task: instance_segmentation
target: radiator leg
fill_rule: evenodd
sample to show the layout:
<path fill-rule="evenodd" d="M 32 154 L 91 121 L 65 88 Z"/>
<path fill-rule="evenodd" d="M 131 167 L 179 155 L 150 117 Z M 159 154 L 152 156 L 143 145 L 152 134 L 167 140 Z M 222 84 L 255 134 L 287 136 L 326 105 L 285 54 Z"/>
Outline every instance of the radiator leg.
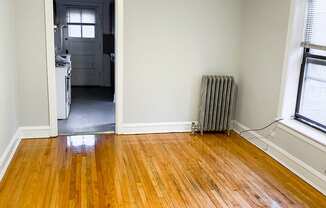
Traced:
<path fill-rule="evenodd" d="M 192 133 L 193 135 L 198 131 L 198 127 L 195 122 L 192 122 L 191 129 L 192 129 Z"/>
<path fill-rule="evenodd" d="M 204 125 L 200 123 L 199 125 L 200 129 L 201 136 L 203 136 L 204 132 Z"/>

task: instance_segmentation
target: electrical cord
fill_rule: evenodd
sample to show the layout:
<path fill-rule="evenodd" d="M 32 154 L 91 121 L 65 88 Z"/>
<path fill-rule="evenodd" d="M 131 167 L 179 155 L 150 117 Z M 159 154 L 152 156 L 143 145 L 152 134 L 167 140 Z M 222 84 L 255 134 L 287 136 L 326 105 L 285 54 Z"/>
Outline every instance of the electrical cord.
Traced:
<path fill-rule="evenodd" d="M 262 128 L 254 129 L 245 130 L 240 132 L 240 135 L 244 134 L 242 133 L 251 132 L 261 131 L 265 129 L 266 129 L 276 123 L 278 123 L 283 120 L 285 119 L 281 118 L 279 119 L 278 119 L 272 122 L 266 126 Z"/>

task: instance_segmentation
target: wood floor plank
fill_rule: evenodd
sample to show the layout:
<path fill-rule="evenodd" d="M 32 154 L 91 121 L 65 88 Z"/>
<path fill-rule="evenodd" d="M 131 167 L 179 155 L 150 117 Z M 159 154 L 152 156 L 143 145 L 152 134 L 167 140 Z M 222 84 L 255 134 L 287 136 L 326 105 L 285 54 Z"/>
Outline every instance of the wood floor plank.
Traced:
<path fill-rule="evenodd" d="M 260 150 L 233 132 L 230 137 L 222 134 L 209 134 L 202 136 L 182 133 L 180 134 L 131 135 L 90 135 L 63 137 L 48 139 L 23 140 L 20 144 L 14 157 L 0 185 L 0 207 L 122 207 L 162 207 L 166 208 L 189 207 L 220 207 L 224 208 L 235 207 L 251 208 L 262 207 L 326 207 L 326 197 Z"/>

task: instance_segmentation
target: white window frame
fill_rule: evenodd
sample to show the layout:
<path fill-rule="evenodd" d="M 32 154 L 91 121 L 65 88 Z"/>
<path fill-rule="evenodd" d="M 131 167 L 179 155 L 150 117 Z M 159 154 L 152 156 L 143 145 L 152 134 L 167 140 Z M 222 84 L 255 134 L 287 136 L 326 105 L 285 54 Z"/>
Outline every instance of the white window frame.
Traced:
<path fill-rule="evenodd" d="M 316 147 L 325 150 L 326 144 L 326 134 L 309 126 L 294 119 L 298 90 L 299 80 L 303 55 L 303 48 L 301 44 L 305 36 L 305 28 L 306 6 L 306 1 L 300 0 L 291 0 L 290 13 L 288 24 L 288 27 L 286 45 L 284 56 L 280 94 L 279 104 L 277 118 L 283 118 L 279 126 L 284 130 L 291 134 L 295 135 L 307 142 L 307 143 L 312 144 Z"/>
<path fill-rule="evenodd" d="M 68 35 L 67 33 L 68 38 L 88 39 L 96 39 L 97 37 L 96 31 L 97 29 L 97 12 L 95 8 L 91 8 L 75 7 L 67 7 L 66 10 L 66 21 L 68 28 Z M 82 20 L 82 11 L 87 9 L 90 10 L 94 10 L 95 18 L 95 23 L 83 23 Z M 76 9 L 80 10 L 80 22 L 76 23 L 77 22 L 69 22 L 68 19 L 68 13 L 70 9 Z M 69 36 L 69 26 L 72 25 L 80 26 L 80 37 Z M 83 26 L 94 26 L 94 37 L 83 37 Z"/>

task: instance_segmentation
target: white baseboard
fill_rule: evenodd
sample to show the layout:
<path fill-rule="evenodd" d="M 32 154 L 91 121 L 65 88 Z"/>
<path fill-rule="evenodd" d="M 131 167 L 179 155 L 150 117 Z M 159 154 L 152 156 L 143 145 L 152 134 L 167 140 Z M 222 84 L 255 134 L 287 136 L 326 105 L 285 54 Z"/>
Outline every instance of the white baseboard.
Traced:
<path fill-rule="evenodd" d="M 47 138 L 51 137 L 51 128 L 48 126 L 34 126 L 32 127 L 22 127 L 18 128 L 20 129 L 21 138 L 25 139 L 40 138 Z"/>
<path fill-rule="evenodd" d="M 253 132 L 248 132 L 241 136 L 262 150 L 277 161 L 287 168 L 292 172 L 311 185 L 325 195 L 326 195 L 326 176 L 302 161 L 268 140 L 268 139 L 261 135 L 257 133 Z M 238 133 L 244 130 L 248 130 L 248 127 L 245 126 L 236 121 L 233 121 L 233 130 Z"/>
<path fill-rule="evenodd" d="M 13 136 L 9 144 L 6 148 L 3 154 L 1 155 L 0 160 L 0 181 L 1 181 L 12 159 L 14 155 L 21 140 L 20 131 L 18 128 L 17 130 Z"/>
<path fill-rule="evenodd" d="M 49 138 L 51 134 L 51 128 L 48 126 L 37 126 L 35 127 L 19 127 L 16 131 L 7 147 L 6 148 L 4 152 L 0 157 L 0 181 L 1 181 L 16 151 L 19 144 L 22 139 L 41 138 Z"/>
<path fill-rule="evenodd" d="M 141 134 L 162 133 L 176 133 L 191 132 L 191 128 L 192 122 L 168 122 L 164 123 L 138 123 L 122 124 L 120 129 L 119 130 L 119 134 Z"/>

